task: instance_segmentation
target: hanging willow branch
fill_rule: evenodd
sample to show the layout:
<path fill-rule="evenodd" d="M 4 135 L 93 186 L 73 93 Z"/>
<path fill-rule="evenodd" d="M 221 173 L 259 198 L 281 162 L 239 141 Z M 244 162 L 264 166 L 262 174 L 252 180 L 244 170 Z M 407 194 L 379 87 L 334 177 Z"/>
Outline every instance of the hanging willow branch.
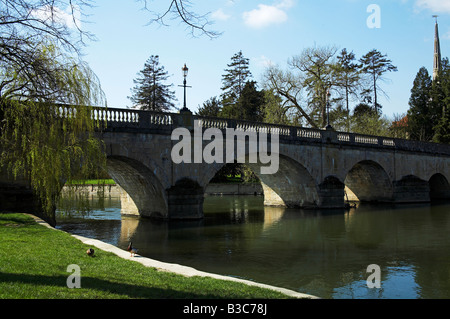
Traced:
<path fill-rule="evenodd" d="M 24 178 L 30 181 L 32 188 L 42 204 L 43 211 L 49 215 L 53 214 L 55 204 L 64 183 L 80 176 L 86 177 L 99 174 L 107 164 L 102 142 L 95 135 L 96 123 L 92 117 L 92 105 L 105 105 L 105 99 L 97 78 L 86 64 L 61 52 L 55 44 L 50 41 L 43 43 L 22 42 L 17 44 L 17 50 L 7 63 L 0 63 L 0 169 L 7 172 L 15 178 Z"/>

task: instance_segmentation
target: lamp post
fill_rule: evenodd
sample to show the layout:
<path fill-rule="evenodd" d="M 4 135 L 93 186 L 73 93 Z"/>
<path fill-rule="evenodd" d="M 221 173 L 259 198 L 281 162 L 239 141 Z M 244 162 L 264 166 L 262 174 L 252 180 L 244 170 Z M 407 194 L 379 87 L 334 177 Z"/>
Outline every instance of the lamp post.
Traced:
<path fill-rule="evenodd" d="M 182 87 L 184 87 L 184 101 L 183 108 L 179 111 L 189 111 L 189 110 L 186 106 L 186 88 L 188 87 L 192 87 L 186 85 L 187 81 L 186 80 L 188 73 L 188 68 L 185 63 L 183 67 L 182 66 L 182 71 L 184 79 Z"/>

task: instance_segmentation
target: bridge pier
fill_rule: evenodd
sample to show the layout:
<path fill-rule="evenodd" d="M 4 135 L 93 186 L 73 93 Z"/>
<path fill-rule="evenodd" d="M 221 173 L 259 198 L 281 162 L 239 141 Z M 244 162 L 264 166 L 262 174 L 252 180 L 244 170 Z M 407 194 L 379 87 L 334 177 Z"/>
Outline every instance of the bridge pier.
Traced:
<path fill-rule="evenodd" d="M 393 201 L 397 203 L 411 203 L 430 202 L 430 187 L 428 182 L 421 179 L 413 175 L 409 175 L 402 178 L 401 180 L 393 182 Z"/>
<path fill-rule="evenodd" d="M 204 217 L 203 211 L 204 189 L 196 182 L 186 178 L 176 181 L 176 184 L 167 190 L 168 198 L 168 219 L 200 219 Z"/>
<path fill-rule="evenodd" d="M 345 184 L 335 177 L 331 176 L 327 176 L 324 180 L 318 187 L 318 194 L 320 198 L 320 208 L 343 208 L 345 205 L 344 197 L 345 199 Z"/>

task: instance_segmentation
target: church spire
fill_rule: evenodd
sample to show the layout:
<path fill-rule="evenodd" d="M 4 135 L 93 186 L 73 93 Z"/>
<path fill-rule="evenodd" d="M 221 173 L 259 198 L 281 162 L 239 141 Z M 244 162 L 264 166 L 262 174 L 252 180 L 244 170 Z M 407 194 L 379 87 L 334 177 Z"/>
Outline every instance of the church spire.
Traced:
<path fill-rule="evenodd" d="M 438 29 L 437 15 L 432 16 L 436 19 L 435 28 L 435 33 L 434 50 L 434 54 L 433 73 L 433 80 L 435 80 L 441 69 L 441 56 L 440 45 Z"/>

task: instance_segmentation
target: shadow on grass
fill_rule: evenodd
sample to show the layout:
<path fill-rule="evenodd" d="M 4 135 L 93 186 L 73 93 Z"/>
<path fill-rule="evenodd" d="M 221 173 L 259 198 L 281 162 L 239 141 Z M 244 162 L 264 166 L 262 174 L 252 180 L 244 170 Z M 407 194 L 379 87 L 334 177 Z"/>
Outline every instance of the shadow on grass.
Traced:
<path fill-rule="evenodd" d="M 56 276 L 34 275 L 5 273 L 0 272 L 0 282 L 4 282 L 14 284 L 20 283 L 36 285 L 36 289 L 39 290 L 39 286 L 56 286 L 55 290 L 60 296 L 62 287 L 68 289 L 67 298 L 92 298 L 92 296 L 98 297 L 98 291 L 102 291 L 106 293 L 104 298 L 108 298 L 108 293 L 117 295 L 110 297 L 115 298 L 119 295 L 126 298 L 145 298 L 156 299 L 160 298 L 181 299 L 195 299 L 199 298 L 204 299 L 213 299 L 221 297 L 211 294 L 200 294 L 190 293 L 169 289 L 165 289 L 120 283 L 112 282 L 95 278 L 81 276 L 81 289 L 74 288 L 72 289 L 67 287 L 67 280 L 68 276 Z M 34 298 L 31 291 L 29 298 Z M 85 291 L 85 289 L 92 290 L 91 293 Z M 78 294 L 76 290 L 81 290 Z M 52 300 L 52 297 L 47 298 Z"/>

